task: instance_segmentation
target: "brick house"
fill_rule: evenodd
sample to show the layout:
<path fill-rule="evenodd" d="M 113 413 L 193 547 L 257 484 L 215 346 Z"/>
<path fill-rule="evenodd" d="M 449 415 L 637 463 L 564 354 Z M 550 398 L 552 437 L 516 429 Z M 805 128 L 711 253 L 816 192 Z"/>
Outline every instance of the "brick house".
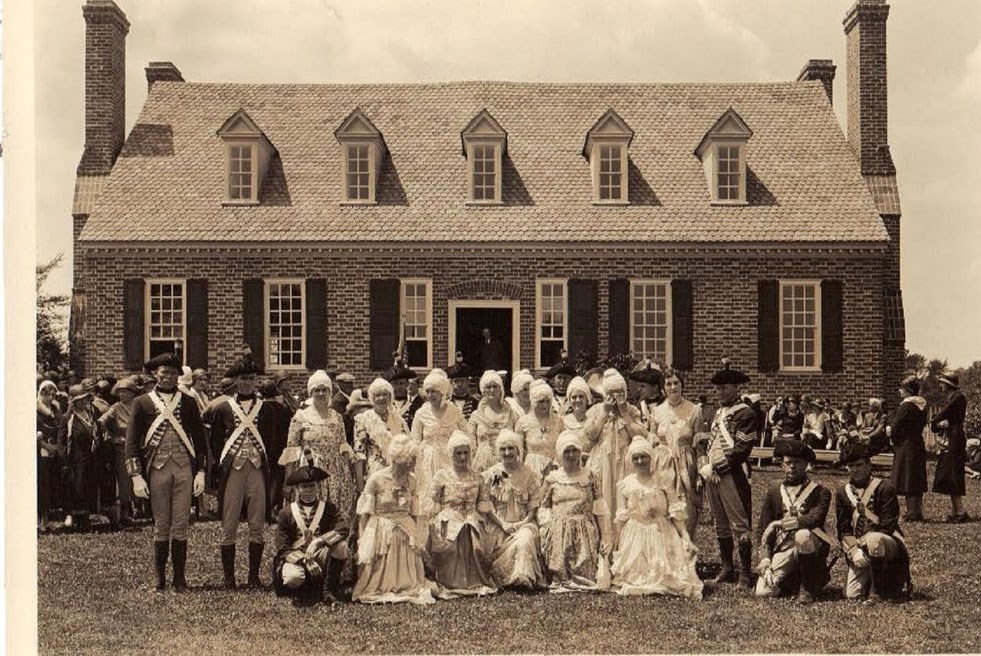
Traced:
<path fill-rule="evenodd" d="M 886 130 L 886 20 L 889 8 L 882 0 L 859 0 L 843 21 L 847 41 L 848 117 L 844 134 L 832 110 L 833 63 L 811 59 L 794 82 L 718 84 L 562 84 L 491 82 L 359 85 L 186 83 L 174 64 L 155 62 L 146 67 L 149 94 L 128 139 L 124 136 L 125 16 L 111 0 L 90 0 L 82 9 L 86 23 L 86 145 L 78 170 L 74 208 L 73 355 L 79 368 L 91 372 L 136 371 L 149 355 L 180 345 L 189 364 L 221 371 L 247 342 L 270 370 L 304 379 L 308 370 L 328 366 L 350 371 L 363 383 L 388 366 L 401 336 L 417 370 L 450 364 L 457 349 L 476 365 L 481 329 L 490 326 L 512 368 L 547 369 L 562 348 L 605 355 L 632 350 L 689 371 L 691 393 L 702 391 L 724 355 L 752 375 L 754 389 L 769 397 L 789 390 L 851 400 L 896 390 L 904 357 L 904 324 L 899 278 L 900 206 Z"/>

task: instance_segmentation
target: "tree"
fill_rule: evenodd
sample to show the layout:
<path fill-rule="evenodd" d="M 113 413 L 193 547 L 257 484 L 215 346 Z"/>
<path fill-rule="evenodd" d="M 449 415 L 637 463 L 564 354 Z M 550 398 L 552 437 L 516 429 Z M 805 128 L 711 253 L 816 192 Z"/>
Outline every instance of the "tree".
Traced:
<path fill-rule="evenodd" d="M 926 357 L 920 354 L 911 352 L 906 349 L 904 373 L 904 376 L 912 376 L 923 377 L 927 371 L 927 361 Z"/>
<path fill-rule="evenodd" d="M 63 370 L 67 367 L 66 321 L 69 301 L 69 296 L 62 294 L 54 295 L 45 293 L 43 288 L 51 272 L 61 264 L 64 253 L 60 253 L 46 263 L 38 264 L 36 269 L 37 321 L 36 329 L 37 346 L 36 358 L 39 371 Z"/>
<path fill-rule="evenodd" d="M 971 366 L 956 371 L 959 377 L 959 385 L 967 400 L 967 412 L 965 420 L 965 431 L 968 437 L 981 437 L 981 361 L 975 361 Z"/>

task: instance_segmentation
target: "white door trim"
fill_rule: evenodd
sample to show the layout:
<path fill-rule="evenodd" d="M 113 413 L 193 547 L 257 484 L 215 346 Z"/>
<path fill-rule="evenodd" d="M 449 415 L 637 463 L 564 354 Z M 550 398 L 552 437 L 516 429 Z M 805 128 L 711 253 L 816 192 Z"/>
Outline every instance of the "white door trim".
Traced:
<path fill-rule="evenodd" d="M 456 310 L 462 308 L 510 309 L 512 321 L 511 359 L 513 372 L 521 369 L 520 358 L 520 300 L 448 300 L 448 329 L 447 342 L 448 346 L 447 359 L 447 366 L 455 365 L 455 354 L 457 350 L 456 339 Z"/>

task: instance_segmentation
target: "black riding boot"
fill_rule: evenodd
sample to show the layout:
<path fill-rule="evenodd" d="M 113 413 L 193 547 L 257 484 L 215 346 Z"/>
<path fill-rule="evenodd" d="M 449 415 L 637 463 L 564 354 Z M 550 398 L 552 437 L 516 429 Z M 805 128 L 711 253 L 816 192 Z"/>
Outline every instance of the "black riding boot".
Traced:
<path fill-rule="evenodd" d="M 224 576 L 223 584 L 223 588 L 231 590 L 236 588 L 235 571 L 235 558 L 236 546 L 232 544 L 230 545 L 221 545 L 221 557 Z"/>
<path fill-rule="evenodd" d="M 249 552 L 248 577 L 247 586 L 251 589 L 257 589 L 261 588 L 261 583 L 259 573 L 264 547 L 264 543 L 257 543 L 249 542 Z"/>
<path fill-rule="evenodd" d="M 738 541 L 739 564 L 738 587 L 745 590 L 753 590 L 751 575 L 752 571 L 752 541 L 749 539 L 742 539 Z"/>
<path fill-rule="evenodd" d="M 344 602 L 344 596 L 340 586 L 340 580 L 345 561 L 340 559 L 329 557 L 326 570 L 323 600 L 325 603 Z"/>
<path fill-rule="evenodd" d="M 869 556 L 869 569 L 871 582 L 870 587 L 870 593 L 865 603 L 872 604 L 882 603 L 886 596 L 886 585 L 885 576 L 886 562 L 885 558 Z"/>
<path fill-rule="evenodd" d="M 174 539 L 171 543 L 171 550 L 173 558 L 173 587 L 175 591 L 180 592 L 185 591 L 188 586 L 185 575 L 185 571 L 187 554 L 187 541 Z"/>
<path fill-rule="evenodd" d="M 168 541 L 154 541 L 154 558 L 155 580 L 155 591 L 163 591 L 166 587 L 166 571 L 170 545 Z"/>
<path fill-rule="evenodd" d="M 798 571 L 799 587 L 796 602 L 803 604 L 808 604 L 812 603 L 828 580 L 827 573 L 827 568 L 823 557 L 817 553 L 798 555 Z"/>
<path fill-rule="evenodd" d="M 719 573 L 711 582 L 715 584 L 723 583 L 727 583 L 735 581 L 735 576 L 733 556 L 733 552 L 734 542 L 732 537 L 726 538 L 718 538 L 719 551 L 722 568 Z"/>

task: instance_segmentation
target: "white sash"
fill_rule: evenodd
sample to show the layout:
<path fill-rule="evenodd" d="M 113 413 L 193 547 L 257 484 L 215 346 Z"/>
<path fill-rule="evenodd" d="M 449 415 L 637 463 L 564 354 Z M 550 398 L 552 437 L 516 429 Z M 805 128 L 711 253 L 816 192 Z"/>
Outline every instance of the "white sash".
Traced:
<path fill-rule="evenodd" d="M 872 499 L 874 492 L 881 481 L 873 476 L 859 499 L 856 489 L 850 481 L 845 487 L 846 494 L 853 506 L 852 523 L 852 529 L 855 530 L 857 525 L 858 519 L 862 516 L 867 517 L 872 523 L 877 525 L 879 522 L 879 517 L 867 507 Z"/>
<path fill-rule="evenodd" d="M 714 422 L 714 426 L 717 426 L 725 448 L 731 450 L 735 445 L 734 439 L 731 434 L 726 424 L 726 420 L 728 416 L 741 409 L 749 407 L 744 403 L 738 403 L 731 406 L 721 408 L 717 413 Z"/>
<path fill-rule="evenodd" d="M 223 462 L 231 447 L 245 430 L 249 430 L 255 438 L 265 458 L 266 452 L 263 440 L 255 423 L 259 410 L 262 405 L 262 400 L 257 396 L 247 416 L 234 397 L 230 397 L 226 401 L 240 422 L 226 440 L 220 457 L 219 462 Z"/>
<path fill-rule="evenodd" d="M 181 397 L 181 391 L 175 391 L 173 398 L 168 407 L 154 389 L 149 392 L 148 395 L 154 403 L 158 412 L 157 416 L 151 424 L 144 439 L 144 447 L 148 443 L 158 429 L 165 420 L 171 423 L 176 432 L 188 451 L 192 459 L 196 457 L 194 448 L 183 427 L 174 415 L 174 411 L 180 403 Z"/>
<path fill-rule="evenodd" d="M 791 500 L 785 484 L 781 484 L 780 490 L 784 507 L 785 513 L 795 517 L 799 515 L 803 512 L 803 505 L 806 500 L 818 487 L 814 481 L 809 481 L 807 485 L 803 488 L 794 500 Z M 832 539 L 822 528 L 818 527 L 809 530 L 818 537 L 830 545 L 834 546 Z"/>
<path fill-rule="evenodd" d="M 298 502 L 291 503 L 291 511 L 300 533 L 299 537 L 294 542 L 292 546 L 295 550 L 301 548 L 308 544 L 313 538 L 312 531 L 304 521 Z M 325 511 L 326 505 L 323 501 L 318 501 L 317 507 L 311 521 L 310 526 L 315 527 L 319 525 Z"/>

